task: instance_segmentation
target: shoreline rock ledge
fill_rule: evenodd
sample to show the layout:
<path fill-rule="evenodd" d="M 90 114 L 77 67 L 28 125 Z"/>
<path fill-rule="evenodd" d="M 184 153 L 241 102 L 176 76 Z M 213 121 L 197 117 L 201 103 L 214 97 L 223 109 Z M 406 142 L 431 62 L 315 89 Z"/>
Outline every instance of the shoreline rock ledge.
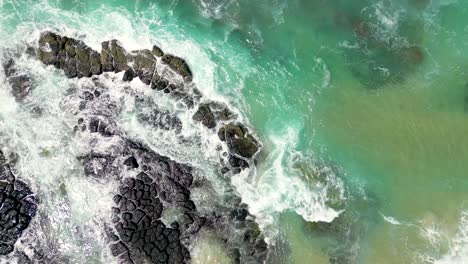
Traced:
<path fill-rule="evenodd" d="M 98 153 L 92 149 L 88 155 L 79 158 L 83 165 L 86 176 L 102 179 L 117 178 L 120 184 L 115 193 L 111 219 L 106 227 L 111 253 L 122 263 L 190 263 L 189 249 L 193 248 L 193 243 L 205 231 L 215 234 L 235 263 L 265 263 L 268 253 L 268 247 L 253 216 L 249 213 L 247 205 L 242 203 L 240 198 L 234 191 L 229 193 L 220 205 L 198 207 L 192 198 L 194 188 L 203 190 L 210 197 L 211 186 L 203 181 L 194 182 L 191 165 L 178 163 L 153 151 L 147 146 L 128 138 L 116 124 L 118 110 L 105 116 L 99 115 L 99 106 L 109 110 L 110 103 L 115 106 L 119 103 L 101 99 L 111 90 L 94 77 L 95 86 L 78 88 L 75 96 L 84 100 L 81 104 L 82 108 L 73 110 L 77 117 L 76 136 L 93 134 L 98 141 L 114 136 L 119 145 L 111 146 L 108 153 Z M 127 52 L 117 40 L 103 41 L 101 53 L 93 50 L 81 41 L 63 36 L 48 31 L 42 33 L 38 42 L 36 57 L 45 64 L 61 69 L 68 78 L 88 78 L 108 72 L 123 72 L 122 81 L 132 81 L 136 78 L 164 96 L 171 96 L 186 106 L 187 111 L 193 110 L 192 120 L 219 137 L 226 150 L 220 150 L 222 173 L 233 175 L 250 166 L 262 146 L 243 124 L 239 123 L 236 116 L 227 105 L 205 99 L 192 82 L 193 76 L 189 66 L 182 58 L 165 53 L 157 46 L 147 49 Z M 165 213 L 175 211 L 179 214 L 170 224 L 163 221 Z M 175 129 L 182 129 L 180 121 L 174 120 Z M 173 126 L 165 126 L 168 130 Z"/>
<path fill-rule="evenodd" d="M 193 79 L 192 71 L 185 60 L 174 55 L 166 54 L 157 46 L 153 46 L 152 50 L 146 49 L 127 52 L 116 39 L 102 42 L 101 54 L 87 46 L 84 42 L 46 31 L 42 33 L 38 42 L 37 58 L 45 64 L 54 66 L 58 69 L 62 69 L 67 77 L 72 78 L 92 77 L 94 75 L 99 75 L 105 72 L 124 72 L 123 81 L 131 81 L 137 77 L 144 83 L 156 91 L 161 91 L 180 100 L 189 108 L 198 107 L 192 118 L 209 129 L 216 130 L 221 141 L 225 142 L 228 149 L 225 172 L 229 169 L 235 174 L 248 167 L 249 162 L 259 151 L 262 145 L 253 136 L 244 125 L 236 122 L 236 116 L 225 104 L 204 99 L 200 91 L 191 83 Z M 162 67 L 165 71 L 158 69 Z"/>

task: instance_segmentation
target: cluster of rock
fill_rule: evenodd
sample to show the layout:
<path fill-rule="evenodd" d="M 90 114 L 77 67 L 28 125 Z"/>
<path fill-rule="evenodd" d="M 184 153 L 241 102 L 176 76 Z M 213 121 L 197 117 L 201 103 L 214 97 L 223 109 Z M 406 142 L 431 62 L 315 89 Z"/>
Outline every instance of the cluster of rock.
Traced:
<path fill-rule="evenodd" d="M 112 253 L 123 263 L 187 263 L 190 259 L 190 254 L 187 249 L 202 229 L 212 230 L 225 241 L 226 247 L 237 263 L 249 261 L 253 263 L 260 263 L 266 256 L 267 246 L 246 206 L 238 201 L 224 208 L 219 208 L 209 214 L 201 214 L 191 197 L 191 191 L 193 183 L 192 166 L 185 164 L 180 164 L 166 157 L 161 156 L 143 145 L 126 138 L 115 122 L 120 110 L 117 102 L 109 98 L 107 88 L 97 80 L 93 80 L 94 86 L 82 87 L 75 96 L 81 100 L 78 107 L 76 124 L 74 131 L 79 135 L 95 135 L 94 143 L 98 145 L 100 140 L 106 140 L 112 137 L 115 144 L 106 151 L 92 149 L 89 154 L 81 157 L 86 176 L 99 179 L 121 178 L 121 184 L 114 198 L 115 206 L 113 210 L 112 225 L 107 228 Z M 180 126 L 169 126 L 165 123 L 159 125 L 163 129 L 180 130 Z M 169 222 L 162 219 L 172 212 L 177 216 Z M 161 113 L 156 114 L 161 120 Z"/>
<path fill-rule="evenodd" d="M 29 225 L 32 219 L 36 215 L 37 203 L 36 198 L 27 184 L 16 178 L 3 153 L 0 150 L 0 255 L 6 255 L 10 253 L 14 250 L 14 245 L 21 236 L 23 232 Z"/>
<path fill-rule="evenodd" d="M 77 89 L 77 95 L 81 101 L 75 112 L 77 119 L 74 129 L 76 135 L 95 135 L 89 154 L 80 157 L 86 176 L 101 179 L 117 179 L 121 182 L 114 199 L 112 222 L 106 228 L 112 254 L 117 257 L 121 263 L 186 263 L 190 261 L 189 249 L 201 230 L 213 231 L 226 244 L 225 248 L 229 252 L 236 263 L 262 263 L 266 258 L 268 248 L 253 216 L 249 214 L 247 206 L 241 203 L 239 197 L 231 197 L 229 205 L 221 207 L 199 210 L 191 197 L 193 186 L 192 166 L 185 164 L 180 164 L 151 150 L 143 144 L 128 139 L 118 126 L 116 121 L 121 109 L 119 102 L 113 101 L 109 95 L 108 88 L 96 79 L 92 79 L 93 85 Z M 243 125 L 235 122 L 236 117 L 226 105 L 214 102 L 201 102 L 202 94 L 193 88 L 187 88 L 193 77 L 189 67 L 183 59 L 165 53 L 156 46 L 151 50 L 141 50 L 128 52 L 115 40 L 103 42 L 101 53 L 94 51 L 82 42 L 46 31 L 41 35 L 37 57 L 43 62 L 63 70 L 69 78 L 91 77 L 107 71 L 124 72 L 122 81 L 131 81 L 137 77 L 152 88 L 175 97 L 189 109 L 198 107 L 192 118 L 216 133 L 229 149 L 227 170 L 236 173 L 249 166 L 249 162 L 259 150 L 260 144 Z M 159 110 L 155 106 L 153 112 L 142 114 L 139 118 L 149 120 L 159 128 L 178 131 L 182 130 L 182 122 L 175 116 Z M 106 150 L 94 148 L 100 141 L 112 138 L 112 145 Z M 181 77 L 178 83 L 171 73 Z M 166 72 L 159 70 L 167 65 Z M 144 101 L 137 98 L 137 103 Z"/>
<path fill-rule="evenodd" d="M 89 77 L 106 72 L 124 72 L 123 81 L 130 81 L 137 77 L 144 83 L 148 85 L 153 89 L 170 94 L 190 108 L 198 104 L 198 108 L 193 116 L 194 120 L 200 122 L 210 130 L 219 127 L 218 134 L 221 140 L 226 142 L 229 150 L 229 164 L 236 171 L 246 167 L 249 160 L 258 152 L 260 145 L 242 124 L 234 123 L 236 116 L 226 105 L 215 102 L 200 102 L 203 95 L 195 88 L 188 89 L 184 83 L 190 83 L 193 78 L 192 73 L 187 63 L 181 58 L 165 53 L 155 45 L 151 50 L 145 49 L 128 52 L 121 46 L 117 40 L 106 41 L 102 43 L 101 54 L 93 50 L 81 41 L 61 36 L 51 32 L 43 32 L 39 40 L 39 48 L 37 54 L 38 58 L 44 63 L 64 70 L 65 75 L 71 78 L 78 77 Z M 173 77 L 170 82 L 164 74 L 168 75 L 172 72 L 181 77 L 183 82 L 176 82 Z M 168 73 L 159 69 L 158 65 L 166 66 L 172 71 Z"/>

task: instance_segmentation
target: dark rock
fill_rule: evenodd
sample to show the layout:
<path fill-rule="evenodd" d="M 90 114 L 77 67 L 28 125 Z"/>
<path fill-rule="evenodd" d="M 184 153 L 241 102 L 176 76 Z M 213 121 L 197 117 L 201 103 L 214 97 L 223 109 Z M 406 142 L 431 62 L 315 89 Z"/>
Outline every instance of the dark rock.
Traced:
<path fill-rule="evenodd" d="M 101 59 L 100 61 L 102 66 L 102 70 L 105 72 L 115 71 L 114 70 L 112 54 L 110 48 L 109 42 L 107 41 L 101 43 Z"/>
<path fill-rule="evenodd" d="M 136 74 L 133 70 L 133 69 L 130 68 L 128 69 L 124 72 L 123 79 L 121 80 L 126 81 L 128 81 L 129 82 L 133 80 L 137 75 Z"/>
<path fill-rule="evenodd" d="M 66 37 L 62 37 L 54 33 L 48 31 L 42 33 L 38 42 L 39 46 L 37 54 L 39 60 L 48 65 L 53 65 L 59 69 L 63 69 L 66 76 L 70 78 L 79 77 L 90 77 L 93 75 L 97 75 L 102 73 L 102 69 L 100 61 L 100 54 L 86 45 L 81 41 Z"/>
<path fill-rule="evenodd" d="M 117 40 L 114 40 L 102 42 L 101 47 L 102 47 L 101 54 L 101 59 L 100 61 L 104 72 L 105 71 L 113 71 L 118 72 L 127 70 L 129 68 L 128 64 L 127 53 L 123 47 L 119 44 Z"/>
<path fill-rule="evenodd" d="M 126 167 L 134 168 L 138 168 L 139 166 L 139 165 L 136 159 L 134 158 L 136 157 L 130 157 L 124 161 L 124 165 L 128 166 Z"/>
<path fill-rule="evenodd" d="M 237 125 L 232 123 L 224 126 L 220 128 L 218 132 L 218 136 L 222 142 L 223 141 L 232 142 L 235 138 L 239 138 L 244 137 L 244 136 L 247 131 L 242 125 Z"/>
<path fill-rule="evenodd" d="M 247 162 L 244 160 L 233 155 L 230 155 L 228 160 L 230 165 L 235 168 L 239 168 L 244 169 L 249 167 L 248 162 Z"/>
<path fill-rule="evenodd" d="M 4 162 L 0 166 L 0 228 L 0 255 L 6 255 L 12 252 L 14 248 L 13 246 L 18 238 L 21 237 L 22 233 L 29 225 L 31 220 L 36 214 L 37 205 L 36 199 L 30 189 L 26 184 L 15 177 L 12 172 L 9 165 Z"/>
<path fill-rule="evenodd" d="M 237 138 L 232 141 L 231 150 L 232 148 L 233 153 L 234 153 L 246 158 L 250 158 L 257 152 L 259 148 L 254 138 L 250 137 L 242 138 Z"/>
<path fill-rule="evenodd" d="M 116 72 L 124 71 L 128 68 L 127 61 L 127 53 L 123 47 L 119 45 L 118 41 L 116 40 L 111 40 L 109 45 L 113 60 L 113 65 L 115 73 Z"/>
<path fill-rule="evenodd" d="M 259 144 L 257 140 L 252 136 L 247 134 L 248 130 L 241 125 L 237 125 L 232 123 L 224 126 L 220 128 L 218 132 L 218 136 L 220 140 L 226 142 L 231 152 L 244 158 L 252 158 L 259 149 Z"/>
<path fill-rule="evenodd" d="M 151 86 L 152 89 L 155 89 L 159 91 L 163 90 L 169 85 L 169 81 L 168 81 L 165 79 L 159 77 L 155 78 L 157 79 L 153 78 Z"/>
<path fill-rule="evenodd" d="M 200 104 L 199 108 L 198 109 L 195 114 L 194 113 L 193 119 L 200 122 L 208 128 L 213 128 L 217 125 L 216 124 L 215 118 L 208 104 Z"/>
<path fill-rule="evenodd" d="M 162 62 L 168 65 L 173 70 L 182 76 L 186 81 L 191 82 L 193 78 L 192 73 L 187 63 L 181 58 L 172 55 L 166 54 L 162 57 Z"/>
<path fill-rule="evenodd" d="M 154 45 L 152 49 L 152 54 L 157 57 L 162 57 L 164 54 L 164 52 L 158 47 Z"/>
<path fill-rule="evenodd" d="M 133 67 L 137 75 L 144 84 L 150 85 L 155 71 L 156 62 L 156 58 L 154 56 L 151 52 L 151 51 L 144 49 L 146 50 L 142 50 L 134 51 L 133 54 L 135 54 L 133 58 Z"/>

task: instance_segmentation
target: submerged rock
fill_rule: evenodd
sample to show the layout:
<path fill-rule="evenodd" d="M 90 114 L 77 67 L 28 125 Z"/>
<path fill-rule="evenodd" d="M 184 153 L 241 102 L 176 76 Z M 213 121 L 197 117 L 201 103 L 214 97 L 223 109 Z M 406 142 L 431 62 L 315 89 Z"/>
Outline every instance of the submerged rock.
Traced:
<path fill-rule="evenodd" d="M 30 77 L 26 74 L 19 72 L 15 63 L 14 59 L 9 59 L 3 66 L 7 82 L 11 85 L 12 89 L 12 93 L 14 97 L 18 100 L 25 98 L 29 93 L 32 87 L 32 81 Z"/>

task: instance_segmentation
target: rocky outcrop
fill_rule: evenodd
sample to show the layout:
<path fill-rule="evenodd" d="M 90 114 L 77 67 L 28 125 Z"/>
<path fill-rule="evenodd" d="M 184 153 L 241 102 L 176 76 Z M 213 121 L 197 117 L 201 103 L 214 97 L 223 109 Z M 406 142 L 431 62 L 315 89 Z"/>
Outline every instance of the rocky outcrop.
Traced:
<path fill-rule="evenodd" d="M 227 206 L 199 210 L 192 198 L 193 181 L 192 168 L 189 164 L 181 164 L 159 154 L 142 144 L 128 139 L 115 122 L 119 115 L 120 109 L 119 102 L 109 98 L 109 89 L 96 79 L 91 86 L 80 87 L 73 96 L 82 100 L 77 109 L 71 109 L 72 113 L 77 113 L 77 121 L 74 130 L 77 136 L 92 136 L 94 144 L 101 146 L 114 142 L 107 151 L 91 148 L 89 153 L 79 158 L 83 165 L 85 175 L 100 181 L 117 179 L 121 182 L 114 198 L 113 215 L 107 229 L 111 251 L 122 263 L 189 263 L 190 257 L 188 250 L 201 231 L 206 229 L 214 232 L 226 243 L 225 247 L 239 263 L 261 263 L 266 256 L 267 249 L 264 239 L 245 204 L 241 204 L 239 198 L 233 198 L 233 202 Z M 152 125 L 155 129 L 172 130 L 178 133 L 182 128 L 182 123 L 174 116 L 167 112 L 160 111 L 155 105 L 150 112 L 144 111 L 137 116 L 141 121 Z M 154 102 L 137 97 L 136 103 L 138 107 L 147 107 Z M 238 162 L 248 166 L 246 161 L 239 159 Z"/>
<path fill-rule="evenodd" d="M 181 58 L 165 53 L 155 45 L 151 50 L 145 49 L 128 52 L 121 46 L 117 40 L 106 41 L 102 43 L 102 50 L 100 54 L 92 50 L 80 41 L 65 37 L 49 32 L 43 32 L 39 41 L 38 58 L 46 64 L 62 69 L 68 77 L 87 77 L 109 71 L 119 72 L 124 71 L 123 81 L 131 81 L 137 77 L 143 82 L 155 90 L 164 92 L 180 99 L 182 103 L 191 108 L 201 100 L 202 95 L 195 89 L 188 91 L 183 84 L 171 82 L 165 77 L 160 75 L 157 70 L 158 63 L 166 65 L 181 76 L 185 82 L 191 82 L 193 78 L 192 73 L 187 63 Z M 235 172 L 248 167 L 246 160 L 253 158 L 260 148 L 260 144 L 247 130 L 244 125 L 224 124 L 235 120 L 236 116 L 225 104 L 212 101 L 198 104 L 198 108 L 193 116 L 193 120 L 200 122 L 209 129 L 214 129 L 219 124 L 223 125 L 218 132 L 220 139 L 227 144 L 230 153 L 227 162 L 228 166 L 233 167 Z M 181 122 L 167 115 L 162 114 L 160 119 L 161 127 L 181 127 Z M 94 121 L 92 128 L 95 133 L 101 128 L 99 121 Z M 244 132 L 232 134 L 232 129 Z"/>
<path fill-rule="evenodd" d="M 128 64 L 127 55 L 128 55 L 125 49 L 119 44 L 117 40 L 113 40 L 109 41 L 102 42 L 101 61 L 103 71 L 109 72 L 112 71 L 118 72 L 127 70 L 129 68 Z"/>
<path fill-rule="evenodd" d="M 51 32 L 46 32 L 41 35 L 38 44 L 39 44 L 39 48 L 37 52 L 39 59 L 47 65 L 53 65 L 58 68 L 63 70 L 66 76 L 70 78 L 79 77 L 90 77 L 93 75 L 97 75 L 102 73 L 101 59 L 101 55 L 87 46 L 81 41 L 66 37 L 60 36 Z"/>
<path fill-rule="evenodd" d="M 84 135 L 93 138 L 89 153 L 79 158 L 83 165 L 85 175 L 100 181 L 118 180 L 121 186 L 116 190 L 112 217 L 106 229 L 112 254 L 119 259 L 119 263 L 190 263 L 190 254 L 188 250 L 202 229 L 207 229 L 220 237 L 236 263 L 261 263 L 265 260 L 268 248 L 258 227 L 248 209 L 232 191 L 231 202 L 209 208 L 198 208 L 192 197 L 193 183 L 192 167 L 188 164 L 182 164 L 160 155 L 144 144 L 128 138 L 117 123 L 123 102 L 111 100 L 109 89 L 96 78 L 92 78 L 93 85 L 74 90 L 80 103 L 72 112 L 78 116 L 74 132 L 77 137 Z M 229 152 L 225 159 L 234 174 L 249 166 L 249 162 L 259 150 L 260 145 L 242 124 L 233 123 L 237 116 L 224 104 L 215 102 L 201 102 L 202 94 L 190 83 L 193 77 L 188 64 L 182 59 L 165 53 L 155 45 L 151 51 L 146 49 L 128 52 L 115 40 L 103 42 L 99 59 L 100 71 L 85 71 L 88 67 L 73 67 L 78 64 L 91 66 L 90 60 L 85 60 L 80 56 L 73 55 L 72 49 L 86 51 L 89 57 L 95 52 L 80 42 L 48 32 L 44 32 L 39 43 L 38 58 L 46 64 L 62 69 L 69 78 L 80 77 L 87 77 L 105 72 L 123 72 L 123 81 L 131 81 L 136 77 L 153 89 L 168 94 L 189 109 L 197 107 L 192 119 L 202 124 L 214 133 L 219 126 L 218 136 L 228 146 Z M 175 115 L 158 109 L 152 101 L 136 96 L 135 101 L 137 107 L 145 107 L 150 110 L 137 114 L 138 119 L 158 129 L 174 131 L 177 135 L 182 129 L 182 122 Z M 181 76 L 184 81 L 177 80 L 158 71 L 161 66 Z M 106 146 L 110 149 L 103 150 L 101 146 Z"/>
<path fill-rule="evenodd" d="M 0 255 L 6 255 L 12 252 L 14 248 L 14 245 L 21 236 L 23 232 L 29 225 L 32 219 L 36 215 L 37 203 L 36 198 L 27 184 L 16 178 L 3 153 L 0 150 Z"/>

